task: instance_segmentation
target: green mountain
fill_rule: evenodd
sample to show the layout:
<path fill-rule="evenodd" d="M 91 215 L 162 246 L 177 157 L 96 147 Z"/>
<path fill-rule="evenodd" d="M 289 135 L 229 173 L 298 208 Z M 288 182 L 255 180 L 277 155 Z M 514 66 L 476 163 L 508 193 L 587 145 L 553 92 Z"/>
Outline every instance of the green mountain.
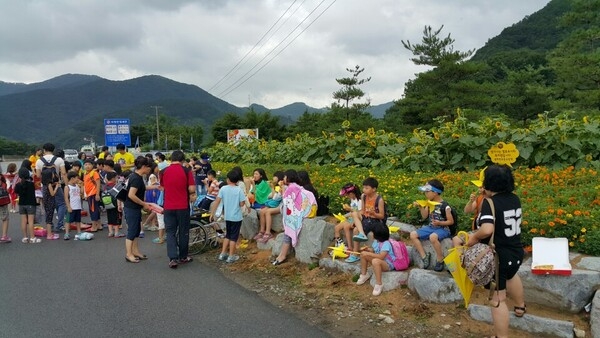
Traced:
<path fill-rule="evenodd" d="M 552 0 L 545 7 L 514 24 L 504 29 L 499 35 L 488 40 L 482 48 L 478 49 L 471 59 L 473 61 L 488 61 L 500 55 L 511 54 L 519 55 L 526 51 L 536 54 L 544 55 L 549 51 L 555 48 L 560 41 L 571 31 L 572 28 L 560 27 L 559 24 L 560 17 L 571 9 L 572 4 L 572 0 Z"/>
<path fill-rule="evenodd" d="M 112 81 L 95 76 L 67 74 L 39 83 L 29 85 L 2 83 L 0 94 L 0 111 L 3 117 L 3 126 L 11 126 L 1 130 L 0 135 L 8 139 L 36 143 L 40 143 L 51 140 L 59 145 L 72 147 L 81 144 L 84 137 L 93 137 L 98 140 L 102 140 L 104 135 L 103 124 L 105 118 L 130 118 L 133 125 L 144 122 L 148 116 L 154 116 L 155 112 L 150 106 L 160 106 L 160 113 L 171 116 L 183 123 L 200 123 L 210 125 L 223 114 L 229 112 L 240 113 L 244 110 L 215 97 L 196 86 L 180 83 L 160 76 L 152 75 L 124 81 Z"/>

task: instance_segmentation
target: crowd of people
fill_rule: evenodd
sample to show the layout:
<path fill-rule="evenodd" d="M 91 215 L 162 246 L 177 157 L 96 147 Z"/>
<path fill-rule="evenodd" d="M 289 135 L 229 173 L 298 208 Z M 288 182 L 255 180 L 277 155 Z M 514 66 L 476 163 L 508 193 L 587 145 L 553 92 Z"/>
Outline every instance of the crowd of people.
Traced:
<path fill-rule="evenodd" d="M 307 171 L 276 171 L 270 179 L 262 168 L 255 168 L 251 178 L 245 178 L 240 167 L 232 168 L 221 181 L 219 172 L 213 170 L 208 153 L 187 161 L 182 151 L 173 151 L 169 162 L 162 153 L 135 157 L 121 144 L 113 156 L 106 147 L 95 160 L 84 156 L 71 163 L 64 160 L 64 153 L 47 143 L 19 166 L 11 162 L 1 177 L 1 187 L 9 193 L 8 203 L 0 206 L 2 225 L 1 243 L 11 242 L 8 232 L 8 213 L 20 213 L 21 243 L 40 243 L 41 239 L 34 234 L 34 224 L 46 224 L 46 240 L 58 240 L 62 231 L 64 240 L 70 240 L 70 230 L 76 230 L 74 240 L 83 240 L 81 233 L 104 230 L 100 215 L 106 211 L 108 236 L 115 238 L 125 237 L 125 260 L 132 264 L 148 259 L 141 251 L 138 239 L 144 236 L 144 230 L 159 230 L 158 237 L 152 241 L 158 244 L 167 243 L 168 266 L 173 269 L 194 260 L 188 253 L 191 208 L 197 207 L 210 213 L 210 220 L 224 220 L 225 229 L 216 228 L 223 240 L 219 260 L 229 263 L 238 261 L 237 249 L 243 218 L 251 212 L 256 212 L 259 219 L 259 231 L 253 239 L 264 244 L 273 237 L 272 216 L 282 213 L 284 229 L 283 244 L 279 254 L 271 263 L 276 266 L 285 263 L 291 247 L 296 246 L 304 218 L 315 217 L 318 193 L 312 184 Z M 482 180 L 472 181 L 479 189 L 477 194 L 472 194 L 463 211 L 475 215 L 468 241 L 457 236 L 452 238 L 453 246 L 471 246 L 479 242 L 487 242 L 491 234 L 495 233 L 495 248 L 499 258 L 499 284 L 493 298 L 492 314 L 497 337 L 507 336 L 509 315 L 505 301 L 508 293 L 515 302 L 514 312 L 518 318 L 526 313 L 522 283 L 517 273 L 524 254 L 520 238 L 521 204 L 514 192 L 514 176 L 508 166 L 493 165 L 482 171 Z M 349 248 L 348 263 L 360 262 L 361 271 L 356 285 L 361 285 L 371 278 L 367 271 L 370 264 L 376 280 L 373 296 L 382 293 L 382 272 L 394 270 L 394 251 L 390 243 L 385 201 L 377 191 L 379 182 L 370 176 L 362 182 L 362 188 L 352 182 L 343 186 L 339 194 L 349 199 L 344 206 L 345 220 L 335 226 L 334 245 Z M 441 241 L 452 236 L 449 227 L 455 222 L 451 208 L 443 199 L 444 186 L 439 180 L 431 179 L 419 188 L 429 204 L 414 202 L 426 224 L 410 234 L 410 241 L 422 258 L 424 269 L 431 264 L 436 272 L 444 269 Z M 84 227 L 81 222 L 84 202 L 87 202 L 91 225 Z M 435 262 L 423 247 L 421 241 L 429 241 L 435 250 Z M 112 193 L 120 184 L 126 193 L 121 201 L 117 192 Z M 371 232 L 374 239 L 370 247 L 361 247 Z M 486 197 L 493 201 L 496 214 L 505 217 L 494 217 Z M 126 235 L 121 232 L 123 217 L 126 222 Z M 149 215 L 143 223 L 143 212 Z"/>

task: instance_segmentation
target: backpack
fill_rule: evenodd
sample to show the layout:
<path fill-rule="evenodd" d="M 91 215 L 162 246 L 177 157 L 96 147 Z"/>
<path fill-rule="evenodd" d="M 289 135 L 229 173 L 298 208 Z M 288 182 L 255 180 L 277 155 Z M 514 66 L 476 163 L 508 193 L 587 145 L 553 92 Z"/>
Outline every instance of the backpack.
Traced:
<path fill-rule="evenodd" d="M 49 162 L 43 157 L 39 158 L 43 162 L 43 166 L 41 172 L 41 180 L 43 185 L 47 185 L 58 182 L 59 180 L 58 174 L 55 167 L 54 163 L 58 157 L 54 156 L 53 156 L 51 160 Z"/>
<path fill-rule="evenodd" d="M 329 196 L 321 195 L 317 198 L 317 204 L 318 208 L 316 212 L 317 216 L 321 216 L 328 215 L 329 213 L 329 204 L 330 200 Z"/>
<path fill-rule="evenodd" d="M 391 262 L 393 266 L 395 271 L 400 271 L 405 270 L 409 267 L 410 263 L 410 258 L 405 244 L 401 241 L 397 241 L 390 238 L 389 241 L 392 247 L 393 252 L 395 259 Z M 381 242 L 380 245 L 381 248 Z M 386 259 L 387 261 L 387 256 Z"/>
<path fill-rule="evenodd" d="M 108 210 L 116 208 L 116 199 L 109 191 L 105 190 L 103 190 L 101 194 L 101 200 L 106 210 Z"/>
<path fill-rule="evenodd" d="M 489 245 L 482 243 L 478 243 L 464 250 L 462 258 L 462 265 L 466 270 L 468 278 L 472 281 L 474 285 L 480 286 L 484 286 L 488 284 L 492 281 L 498 265 L 497 258 L 493 249 Z"/>
<path fill-rule="evenodd" d="M 388 206 L 387 208 L 387 204 L 384 200 L 384 218 L 380 220 L 384 223 L 382 224 L 387 224 L 387 218 L 389 217 Z M 381 200 L 381 195 L 378 194 L 375 201 L 375 212 L 379 213 L 379 206 L 378 208 L 379 203 L 380 198 Z M 363 195 L 362 198 L 363 208 L 366 204 L 366 195 Z"/>
<path fill-rule="evenodd" d="M 2 206 L 10 204 L 10 197 L 9 193 L 7 189 L 7 185 L 6 181 L 4 177 L 2 177 L 2 181 L 0 183 L 0 206 Z"/>
<path fill-rule="evenodd" d="M 456 235 L 458 228 L 458 217 L 457 213 L 454 208 L 450 206 L 451 209 L 451 214 L 453 218 L 454 222 L 454 223 L 448 226 L 450 233 L 451 237 L 453 237 Z M 443 201 L 441 205 L 441 209 L 443 210 L 444 217 L 445 219 L 445 212 L 446 208 L 450 205 L 445 201 Z"/>

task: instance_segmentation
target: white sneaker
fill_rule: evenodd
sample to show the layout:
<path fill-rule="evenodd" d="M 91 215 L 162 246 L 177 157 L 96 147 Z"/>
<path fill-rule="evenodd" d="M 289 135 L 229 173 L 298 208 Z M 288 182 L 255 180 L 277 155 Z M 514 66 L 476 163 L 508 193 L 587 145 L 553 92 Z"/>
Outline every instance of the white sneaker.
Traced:
<path fill-rule="evenodd" d="M 383 287 L 383 285 L 375 284 L 372 294 L 374 295 L 372 296 L 377 296 L 381 294 Z"/>
<path fill-rule="evenodd" d="M 369 274 L 360 274 L 360 275 L 356 283 L 358 285 L 362 285 L 367 281 L 370 279 L 371 275 Z"/>

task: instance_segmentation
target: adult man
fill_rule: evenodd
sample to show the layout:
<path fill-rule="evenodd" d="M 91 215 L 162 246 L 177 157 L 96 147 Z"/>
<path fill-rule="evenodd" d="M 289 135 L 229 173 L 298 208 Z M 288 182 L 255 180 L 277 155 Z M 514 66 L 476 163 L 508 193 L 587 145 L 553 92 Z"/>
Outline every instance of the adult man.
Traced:
<path fill-rule="evenodd" d="M 189 233 L 190 221 L 190 212 L 189 208 L 190 198 L 195 201 L 195 182 L 191 170 L 184 168 L 182 164 L 185 159 L 184 152 L 177 150 L 171 154 L 171 164 L 161 172 L 160 184 L 164 189 L 164 218 L 166 230 L 167 246 L 167 252 L 169 259 L 169 267 L 173 269 L 177 268 L 178 264 L 184 264 L 192 261 L 192 257 L 188 256 Z"/>
<path fill-rule="evenodd" d="M 113 160 L 115 163 L 120 165 L 122 170 L 125 171 L 125 170 L 133 168 L 134 163 L 135 159 L 132 153 L 126 152 L 126 149 L 124 144 L 121 143 L 116 146 L 117 151 L 118 152 L 114 155 Z"/>
<path fill-rule="evenodd" d="M 45 166 L 48 167 L 54 165 L 56 174 L 58 175 L 57 180 L 52 182 L 43 182 L 42 195 L 45 212 L 46 225 L 47 229 L 47 239 L 55 240 L 60 238 L 58 234 L 53 234 L 53 221 L 55 205 L 55 201 L 54 192 L 57 188 L 60 189 L 60 182 L 67 182 L 65 164 L 63 159 L 54 155 L 55 146 L 51 143 L 45 143 L 42 148 L 44 153 L 35 163 L 35 174 L 38 178 L 43 179 L 42 172 Z"/>

